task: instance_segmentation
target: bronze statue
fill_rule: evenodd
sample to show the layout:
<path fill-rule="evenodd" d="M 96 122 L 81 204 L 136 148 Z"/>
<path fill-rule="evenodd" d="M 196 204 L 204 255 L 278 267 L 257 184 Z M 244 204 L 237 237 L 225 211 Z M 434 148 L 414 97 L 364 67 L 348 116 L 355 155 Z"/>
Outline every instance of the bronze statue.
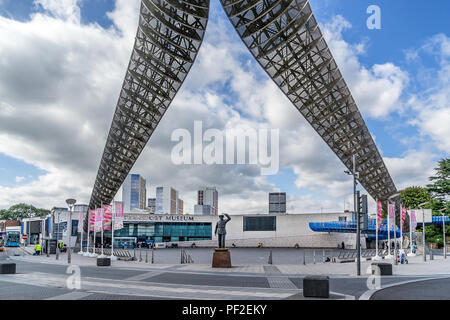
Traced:
<path fill-rule="evenodd" d="M 229 215 L 225 213 L 226 214 L 222 215 L 219 215 L 220 220 L 216 223 L 215 234 L 216 235 L 218 235 L 218 240 L 219 248 L 225 248 L 226 225 L 231 219 Z M 224 215 L 228 218 L 225 221 L 224 219 Z"/>

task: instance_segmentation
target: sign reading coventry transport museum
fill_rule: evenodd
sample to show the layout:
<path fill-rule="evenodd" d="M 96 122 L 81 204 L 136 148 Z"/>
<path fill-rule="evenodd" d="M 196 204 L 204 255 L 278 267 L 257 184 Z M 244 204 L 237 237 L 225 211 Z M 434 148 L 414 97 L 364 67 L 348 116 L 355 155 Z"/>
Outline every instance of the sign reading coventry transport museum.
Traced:
<path fill-rule="evenodd" d="M 139 214 L 125 214 L 125 220 L 128 221 L 195 221 L 194 216 L 184 215 L 165 215 L 157 214 L 159 215 Z"/>

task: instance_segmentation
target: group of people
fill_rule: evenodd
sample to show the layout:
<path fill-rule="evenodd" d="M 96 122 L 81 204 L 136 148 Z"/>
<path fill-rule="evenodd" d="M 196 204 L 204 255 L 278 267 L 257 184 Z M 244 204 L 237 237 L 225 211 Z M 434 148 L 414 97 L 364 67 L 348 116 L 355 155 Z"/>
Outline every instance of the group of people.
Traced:
<path fill-rule="evenodd" d="M 40 243 L 36 243 L 34 247 L 34 251 L 35 251 L 34 255 L 41 255 L 41 253 L 46 252 L 47 248 L 46 250 L 45 244 L 43 247 Z M 63 253 L 67 252 L 67 245 L 61 242 L 59 242 L 57 246 L 60 253 Z"/>

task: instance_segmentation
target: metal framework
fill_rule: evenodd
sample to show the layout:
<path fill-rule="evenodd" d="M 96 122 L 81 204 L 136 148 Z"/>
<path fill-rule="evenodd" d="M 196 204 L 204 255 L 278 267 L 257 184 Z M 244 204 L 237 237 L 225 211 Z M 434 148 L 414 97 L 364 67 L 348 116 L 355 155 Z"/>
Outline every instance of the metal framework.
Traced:
<path fill-rule="evenodd" d="M 202 42 L 207 24 L 209 11 L 209 0 L 142 0 L 140 11 L 140 20 L 133 51 L 113 119 L 89 204 L 90 208 L 98 207 L 103 203 L 110 203 L 148 141 L 182 84 L 194 62 Z M 85 229 L 88 227 L 85 220 Z"/>
<path fill-rule="evenodd" d="M 244 43 L 258 62 L 273 80 L 349 170 L 352 170 L 352 155 L 356 154 L 356 169 L 359 174 L 359 181 L 374 199 L 385 199 L 396 192 L 396 188 L 352 96 L 323 37 L 312 11 L 308 0 L 220 0 L 229 19 Z"/>
<path fill-rule="evenodd" d="M 348 169 L 352 170 L 352 155 L 356 154 L 356 168 L 359 173 L 359 181 L 374 199 L 385 199 L 396 192 L 396 188 L 352 96 L 323 37 L 307 0 L 220 0 L 227 15 L 244 43 L 258 62 Z M 201 45 L 208 20 L 209 0 L 142 0 L 139 25 L 133 51 L 104 151 L 90 201 L 90 208 L 110 203 L 140 154 L 182 84 L 194 61 Z"/>

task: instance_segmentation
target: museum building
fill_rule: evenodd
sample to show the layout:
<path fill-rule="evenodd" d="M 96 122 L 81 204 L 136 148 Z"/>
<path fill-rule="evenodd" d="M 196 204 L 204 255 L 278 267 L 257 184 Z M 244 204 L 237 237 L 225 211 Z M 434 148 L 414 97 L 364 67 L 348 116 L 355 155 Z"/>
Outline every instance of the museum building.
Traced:
<path fill-rule="evenodd" d="M 254 247 L 261 243 L 265 246 L 276 247 L 293 247 L 297 244 L 301 247 L 335 248 L 344 242 L 347 248 L 351 248 L 356 243 L 354 234 L 315 232 L 309 227 L 309 222 L 348 221 L 352 219 L 350 212 L 343 213 L 288 214 L 230 215 L 231 219 L 226 226 L 226 246 Z M 124 213 L 124 227 L 114 233 L 115 247 L 121 247 L 124 242 L 131 243 L 152 240 L 156 243 L 176 244 L 181 247 L 188 247 L 194 243 L 199 247 L 215 247 L 217 243 L 217 237 L 214 233 L 216 223 L 219 219 L 218 216 L 194 215 L 146 214 L 142 212 L 138 213 Z M 105 231 L 106 242 L 111 241 L 111 231 Z M 96 235 L 98 242 L 100 234 Z"/>

